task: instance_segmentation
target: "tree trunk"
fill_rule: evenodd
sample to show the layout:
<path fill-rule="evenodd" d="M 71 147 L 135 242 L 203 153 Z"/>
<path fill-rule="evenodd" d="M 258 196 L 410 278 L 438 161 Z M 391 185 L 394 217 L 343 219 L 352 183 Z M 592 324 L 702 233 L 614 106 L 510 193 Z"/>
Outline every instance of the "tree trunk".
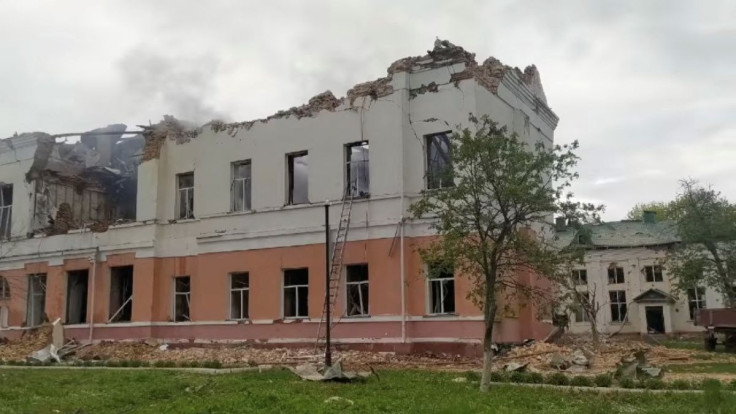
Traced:
<path fill-rule="evenodd" d="M 495 286 L 487 281 L 485 289 L 484 312 L 484 322 L 485 326 L 483 344 L 483 369 L 480 387 L 480 392 L 487 392 L 490 387 L 491 364 L 493 356 L 493 333 L 496 308 L 495 297 Z"/>

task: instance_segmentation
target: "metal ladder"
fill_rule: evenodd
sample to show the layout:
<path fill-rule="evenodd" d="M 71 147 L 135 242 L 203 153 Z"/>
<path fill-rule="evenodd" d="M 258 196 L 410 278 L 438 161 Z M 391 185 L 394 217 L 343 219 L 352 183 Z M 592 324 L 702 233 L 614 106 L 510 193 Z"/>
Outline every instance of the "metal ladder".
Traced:
<path fill-rule="evenodd" d="M 332 247 L 329 276 L 329 301 L 324 304 L 323 311 L 318 328 L 317 337 L 315 344 L 315 348 L 326 340 L 324 339 L 327 311 L 329 305 L 330 314 L 333 314 L 333 320 L 331 327 L 335 324 L 338 318 L 334 318 L 334 309 L 338 297 L 340 282 L 342 275 L 342 270 L 344 255 L 344 249 L 348 234 L 353 200 L 353 192 L 348 188 L 345 193 L 343 199 L 338 227 L 334 242 Z"/>

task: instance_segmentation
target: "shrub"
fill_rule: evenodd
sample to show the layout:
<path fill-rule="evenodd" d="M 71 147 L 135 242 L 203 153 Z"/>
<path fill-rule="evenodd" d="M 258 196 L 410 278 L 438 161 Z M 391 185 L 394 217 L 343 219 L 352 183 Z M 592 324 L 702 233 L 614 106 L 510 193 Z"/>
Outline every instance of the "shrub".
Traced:
<path fill-rule="evenodd" d="M 479 381 L 481 378 L 480 374 L 478 372 L 472 371 L 468 371 L 466 372 L 465 373 L 465 378 L 469 381 Z"/>
<path fill-rule="evenodd" d="M 130 365 L 130 361 L 126 360 L 123 360 L 119 362 L 119 366 L 122 367 L 129 367 Z"/>
<path fill-rule="evenodd" d="M 706 390 L 711 390 L 715 389 L 719 390 L 722 386 L 722 385 L 721 381 L 714 379 L 704 379 L 700 385 L 700 388 Z"/>
<path fill-rule="evenodd" d="M 553 385 L 569 385 L 569 378 L 564 374 L 558 372 L 552 374 L 547 377 L 547 383 Z"/>
<path fill-rule="evenodd" d="M 543 375 L 537 372 L 532 372 L 534 373 L 529 373 L 527 377 L 527 382 L 537 384 L 541 384 L 545 382 L 545 379 Z"/>
<path fill-rule="evenodd" d="M 142 364 L 143 363 L 139 360 L 133 360 L 129 361 L 129 366 L 132 367 L 140 367 Z"/>
<path fill-rule="evenodd" d="M 629 389 L 632 388 L 636 388 L 636 382 L 631 378 L 627 377 L 623 377 L 618 380 L 620 387 Z"/>
<path fill-rule="evenodd" d="M 641 382 L 642 388 L 653 390 L 663 389 L 667 387 L 665 382 L 658 378 L 648 378 L 650 379 L 646 379 Z"/>
<path fill-rule="evenodd" d="M 493 382 L 508 382 L 509 380 L 509 376 L 507 372 L 505 371 L 492 371 L 490 375 L 490 380 Z"/>
<path fill-rule="evenodd" d="M 509 378 L 511 382 L 518 383 L 523 383 L 527 382 L 527 374 L 523 372 L 516 371 L 511 373 Z"/>
<path fill-rule="evenodd" d="M 732 390 L 736 390 L 736 379 L 735 379 L 731 381 L 730 382 L 728 387 Z"/>
<path fill-rule="evenodd" d="M 88 360 L 84 360 L 86 361 L 82 361 L 82 365 L 86 367 L 98 365 L 94 361 Z"/>
<path fill-rule="evenodd" d="M 210 368 L 217 369 L 222 368 L 222 364 L 220 361 L 216 360 L 208 360 L 210 361 L 206 361 L 201 365 L 206 368 Z"/>
<path fill-rule="evenodd" d="M 153 367 L 160 368 L 168 366 L 166 365 L 168 361 L 167 361 L 158 360 L 153 363 Z"/>
<path fill-rule="evenodd" d="M 586 376 L 574 376 L 570 382 L 570 385 L 574 386 L 583 387 L 592 387 L 594 384 L 592 379 Z"/>
<path fill-rule="evenodd" d="M 613 384 L 613 379 L 611 375 L 607 374 L 600 374 L 594 377 L 594 382 L 596 386 L 601 387 L 609 387 Z"/>
<path fill-rule="evenodd" d="M 118 367 L 120 366 L 120 362 L 118 361 L 106 361 L 105 364 L 108 367 Z"/>
<path fill-rule="evenodd" d="M 689 381 L 681 379 L 680 379 L 670 382 L 669 384 L 669 388 L 671 389 L 680 390 L 686 390 L 692 388 L 692 384 Z"/>

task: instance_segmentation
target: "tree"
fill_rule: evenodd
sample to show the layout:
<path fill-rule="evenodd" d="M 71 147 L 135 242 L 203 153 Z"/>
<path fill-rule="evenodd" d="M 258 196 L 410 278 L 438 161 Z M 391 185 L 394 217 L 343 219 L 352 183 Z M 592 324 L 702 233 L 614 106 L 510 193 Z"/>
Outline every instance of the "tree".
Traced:
<path fill-rule="evenodd" d="M 673 204 L 677 218 L 677 228 L 681 243 L 669 252 L 667 259 L 669 273 L 676 283 L 676 287 L 682 291 L 702 285 L 711 287 L 722 294 L 726 306 L 736 307 L 736 205 L 731 203 L 718 192 L 709 187 L 704 187 L 692 180 L 682 180 L 681 190 Z"/>
<path fill-rule="evenodd" d="M 571 277 L 564 265 L 577 257 L 569 250 L 552 248 L 552 233 L 543 223 L 549 223 L 553 214 L 558 213 L 575 220 L 587 219 L 590 212 L 599 212 L 601 207 L 574 202 L 568 188 L 578 174 L 572 171 L 579 158 L 573 153 L 578 146 L 577 142 L 568 145 L 548 147 L 541 142 L 529 146 L 486 117 L 478 119 L 471 115 L 470 120 L 475 129 L 463 128 L 452 134 L 446 156 L 452 166 L 442 171 L 441 182 L 454 184 L 424 192 L 419 200 L 409 208 L 415 218 L 432 218 L 431 225 L 438 235 L 428 246 L 418 249 L 424 262 L 439 265 L 430 267 L 429 278 L 434 268 L 451 268 L 472 281 L 471 299 L 482 308 L 484 317 L 483 353 L 484 359 L 481 391 L 487 391 L 490 383 L 494 321 L 498 307 L 497 298 L 505 293 L 542 297 L 551 293 L 538 285 L 524 283 L 517 277 L 521 271 L 551 277 Z"/>
<path fill-rule="evenodd" d="M 655 211 L 658 220 L 676 220 L 677 218 L 676 214 L 677 210 L 673 202 L 651 201 L 653 202 L 642 203 L 638 203 L 628 211 L 626 218 L 628 220 L 641 220 L 643 216 L 643 211 Z"/>
<path fill-rule="evenodd" d="M 577 276 L 574 269 L 570 269 L 570 273 L 572 277 L 558 277 L 554 279 L 560 284 L 563 291 L 559 296 L 562 303 L 567 304 L 563 308 L 565 314 L 575 313 L 579 311 L 585 316 L 590 325 L 590 332 L 593 343 L 596 347 L 600 342 L 600 331 L 598 327 L 598 316 L 604 304 L 597 301 L 597 295 L 598 285 L 594 282 L 587 282 L 585 290 L 578 289 Z M 575 263 L 572 260 L 568 263 Z"/>

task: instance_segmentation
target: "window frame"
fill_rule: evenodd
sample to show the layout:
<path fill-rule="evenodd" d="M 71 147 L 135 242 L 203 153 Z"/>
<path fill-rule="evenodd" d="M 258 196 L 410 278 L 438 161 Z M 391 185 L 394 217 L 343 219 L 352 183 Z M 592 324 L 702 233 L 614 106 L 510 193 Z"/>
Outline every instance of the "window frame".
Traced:
<path fill-rule="evenodd" d="M 425 152 L 424 156 L 425 168 L 425 190 L 438 190 L 444 188 L 450 188 L 455 186 L 454 179 L 453 168 L 451 159 L 452 147 L 452 131 L 446 131 L 430 134 L 424 136 Z M 446 172 L 433 173 L 433 169 L 432 148 L 437 145 L 432 143 L 438 138 L 446 140 L 447 148 L 447 158 L 443 168 L 450 170 L 448 182 L 443 183 L 442 179 Z M 436 179 L 434 178 L 439 175 Z"/>
<path fill-rule="evenodd" d="M 286 205 L 294 205 L 309 204 L 309 152 L 306 150 L 287 154 L 287 201 Z M 301 157 L 306 157 L 306 164 L 307 168 L 306 179 L 305 199 L 303 201 L 295 202 L 294 199 L 294 192 L 296 180 L 296 159 Z"/>
<path fill-rule="evenodd" d="M 42 325 L 44 321 L 45 309 L 45 303 L 47 275 L 46 273 L 36 273 L 28 275 L 28 284 L 26 310 L 26 323 L 27 327 L 34 327 Z M 35 297 L 41 297 L 41 315 L 38 323 L 30 324 L 35 321 L 35 313 L 33 313 L 33 302 Z M 40 293 L 35 291 L 33 280 L 37 278 L 41 280 L 42 290 Z"/>
<path fill-rule="evenodd" d="M 626 322 L 628 313 L 628 307 L 625 290 L 610 290 L 609 293 L 609 298 L 611 317 L 611 323 L 622 323 Z M 618 318 L 614 320 L 614 306 L 616 307 L 617 311 Z M 613 300 L 612 294 L 616 294 L 616 301 Z M 621 313 L 623 308 L 623 314 Z"/>
<path fill-rule="evenodd" d="M 660 265 L 645 265 L 644 267 L 645 283 L 659 283 L 664 281 L 663 274 L 663 267 Z M 649 279 L 651 275 L 651 280 Z"/>
<path fill-rule="evenodd" d="M 356 263 L 356 264 L 345 265 L 345 317 L 351 318 L 370 317 L 370 266 L 366 263 Z M 351 302 L 350 287 L 357 287 L 360 301 L 360 313 L 350 314 L 351 308 Z M 349 281 L 349 274 L 350 268 L 356 268 L 359 267 L 365 267 L 365 280 L 355 281 Z M 363 297 L 363 292 L 361 288 L 365 285 L 367 290 L 365 300 Z"/>
<path fill-rule="evenodd" d="M 575 286 L 587 286 L 588 284 L 587 273 L 587 269 L 573 269 L 572 272 L 572 276 L 573 282 Z M 584 274 L 584 277 L 579 277 Z"/>
<path fill-rule="evenodd" d="M 9 300 L 11 296 L 10 285 L 8 280 L 6 276 L 0 275 L 0 300 Z"/>
<path fill-rule="evenodd" d="M 626 283 L 625 282 L 625 274 L 623 266 L 617 266 L 613 267 L 608 267 L 607 271 L 608 279 L 608 285 L 622 284 Z M 614 271 L 613 275 L 613 279 L 611 271 Z M 620 276 L 620 281 L 618 280 Z M 619 271 L 620 268 L 620 273 Z"/>
<path fill-rule="evenodd" d="M 697 287 L 689 288 L 687 289 L 687 293 L 689 316 L 689 320 L 694 322 L 695 316 L 695 310 L 703 309 L 707 309 L 706 290 L 704 287 L 695 286 Z"/>
<path fill-rule="evenodd" d="M 180 173 L 176 175 L 176 186 L 177 190 L 176 195 L 177 195 L 176 204 L 176 220 L 186 220 L 195 218 L 194 211 L 194 201 L 195 179 L 193 170 L 188 172 Z M 187 176 L 191 176 L 192 182 L 191 187 L 181 187 L 181 180 Z M 187 205 L 183 216 L 182 213 L 182 206 L 181 204 L 183 191 L 186 195 L 185 199 L 188 205 L 191 198 L 191 206 Z"/>
<path fill-rule="evenodd" d="M 230 189 L 231 199 L 230 212 L 246 212 L 252 210 L 252 163 L 250 159 L 236 161 L 231 163 L 231 178 Z M 240 186 L 242 190 L 242 198 L 241 200 L 242 206 L 241 210 L 236 208 L 236 186 Z M 247 166 L 248 176 L 246 177 L 237 177 L 236 174 L 238 167 L 244 167 Z"/>
<path fill-rule="evenodd" d="M 304 267 L 302 268 L 297 268 L 283 269 L 282 274 L 282 315 L 283 319 L 309 319 L 309 268 Z M 299 271 L 302 270 L 306 270 L 307 278 L 306 284 L 295 284 L 287 285 L 286 277 L 288 271 Z M 287 289 L 294 289 L 295 291 L 294 316 L 286 316 L 286 293 Z M 301 289 L 306 289 L 305 298 L 307 303 L 306 308 L 306 315 L 301 315 L 299 311 L 300 305 L 299 307 L 300 302 L 299 295 Z"/>
<path fill-rule="evenodd" d="M 443 276 L 439 275 L 439 276 L 432 277 L 430 272 L 427 273 L 431 276 L 427 278 L 426 290 L 427 298 L 427 314 L 431 316 L 456 315 L 457 305 L 455 298 L 455 274 L 454 270 L 450 272 L 445 271 L 441 273 Z M 453 296 L 452 301 L 452 310 L 448 311 L 446 308 L 446 304 L 444 298 L 443 291 L 445 290 L 448 283 L 452 283 L 452 292 Z M 443 298 L 440 303 L 440 312 L 435 312 L 436 307 L 432 286 L 433 283 L 438 283 L 440 287 L 440 297 Z M 447 274 L 451 274 L 451 276 L 446 276 Z M 428 269 L 432 267 L 429 265 Z"/>
<path fill-rule="evenodd" d="M 10 240 L 11 236 L 12 224 L 13 189 L 13 184 L 4 184 L 0 186 L 0 240 Z M 10 200 L 6 202 L 5 191 L 9 188 Z"/>
<path fill-rule="evenodd" d="M 574 323 L 590 323 L 590 319 L 587 313 L 581 305 L 577 302 L 577 306 L 573 313 L 573 316 L 575 320 Z M 590 292 L 587 291 L 583 292 L 582 291 L 578 294 L 585 294 L 587 301 L 590 301 Z M 578 319 L 578 311 L 582 317 Z"/>
<path fill-rule="evenodd" d="M 250 283 L 250 277 L 249 272 L 234 272 L 229 274 L 229 293 L 228 297 L 229 305 L 228 310 L 229 316 L 229 320 L 245 321 L 250 319 L 249 315 L 250 297 L 249 299 Z M 233 312 L 233 304 L 232 300 L 233 296 L 233 292 L 238 292 L 240 297 L 240 317 L 233 317 L 232 310 Z M 244 275 L 247 277 L 247 287 L 234 288 L 233 283 L 233 276 L 241 276 Z M 247 299 L 245 302 L 248 304 L 244 307 L 243 295 L 247 295 Z"/>
<path fill-rule="evenodd" d="M 192 289 L 191 282 L 191 276 L 187 275 L 182 275 L 173 277 L 173 290 L 172 313 L 172 321 L 178 323 L 187 322 L 191 322 L 191 293 Z M 178 314 L 177 309 L 177 300 L 178 296 L 185 296 L 187 304 L 187 309 L 186 320 L 178 320 L 177 317 Z M 178 291 L 177 281 L 181 279 L 188 279 L 188 291 Z"/>
<path fill-rule="evenodd" d="M 346 156 L 345 165 L 346 183 L 345 190 L 346 194 L 354 198 L 370 198 L 370 145 L 368 140 L 345 144 L 345 151 Z M 362 193 L 360 192 L 357 184 L 353 187 L 352 166 L 357 163 L 365 165 L 365 170 L 367 174 L 365 181 L 367 185 L 367 191 Z M 367 158 L 363 160 L 357 161 L 352 161 L 352 149 L 356 147 L 365 147 Z M 360 171 L 361 169 L 357 167 L 356 171 Z M 354 181 L 360 182 L 359 178 Z"/>

